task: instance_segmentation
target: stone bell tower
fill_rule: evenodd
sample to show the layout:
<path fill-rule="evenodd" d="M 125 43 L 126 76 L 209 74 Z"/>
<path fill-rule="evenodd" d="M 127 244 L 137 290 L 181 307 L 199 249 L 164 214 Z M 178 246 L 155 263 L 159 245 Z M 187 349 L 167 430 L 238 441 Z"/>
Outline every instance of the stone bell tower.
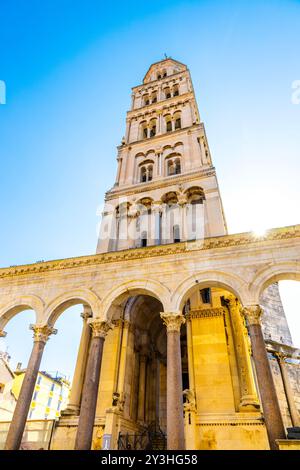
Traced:
<path fill-rule="evenodd" d="M 97 249 L 98 253 L 190 240 L 201 239 L 208 237 L 226 235 L 227 229 L 216 174 L 212 162 L 204 125 L 201 121 L 189 71 L 186 65 L 170 58 L 166 59 L 151 65 L 144 78 L 143 84 L 133 87 L 131 109 L 127 112 L 126 125 L 126 133 L 118 150 L 118 165 L 116 181 L 114 187 L 106 193 L 105 204 Z"/>

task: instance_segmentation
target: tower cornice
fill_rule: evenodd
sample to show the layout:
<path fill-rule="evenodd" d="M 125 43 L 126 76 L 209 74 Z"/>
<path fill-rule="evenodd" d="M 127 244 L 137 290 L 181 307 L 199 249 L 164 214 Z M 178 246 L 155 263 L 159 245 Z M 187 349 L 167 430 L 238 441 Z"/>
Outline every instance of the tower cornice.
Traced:
<path fill-rule="evenodd" d="M 188 132 L 192 132 L 198 129 L 200 130 L 204 129 L 203 123 L 198 123 L 200 124 L 194 124 L 194 125 L 178 129 L 167 133 L 161 134 L 156 135 L 150 138 L 146 138 L 141 140 L 137 140 L 126 144 L 119 145 L 117 148 L 118 150 L 123 149 L 129 148 L 133 146 L 143 145 L 144 146 L 145 144 L 155 142 L 156 144 L 161 141 L 167 142 L 167 137 L 179 135 L 184 135 Z"/>
<path fill-rule="evenodd" d="M 162 188 L 166 188 L 169 186 L 178 185 L 190 182 L 211 176 L 215 176 L 216 172 L 214 167 L 210 166 L 211 167 L 205 169 L 192 171 L 188 173 L 165 177 L 146 183 L 135 184 L 132 188 L 132 184 L 122 185 L 122 188 L 116 187 L 113 188 L 107 192 L 105 197 L 105 201 L 108 201 L 120 196 L 131 196 L 131 195 L 143 193 L 147 191 L 151 191 Z"/>

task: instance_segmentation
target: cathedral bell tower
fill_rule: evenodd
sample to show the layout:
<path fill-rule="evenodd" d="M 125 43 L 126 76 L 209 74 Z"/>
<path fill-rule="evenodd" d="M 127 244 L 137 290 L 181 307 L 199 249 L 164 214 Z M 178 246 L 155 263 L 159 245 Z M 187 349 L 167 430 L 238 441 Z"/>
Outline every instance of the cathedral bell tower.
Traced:
<path fill-rule="evenodd" d="M 151 65 L 144 78 L 143 84 L 132 88 L 132 103 L 126 119 L 126 134 L 118 148 L 118 165 L 116 181 L 114 187 L 106 193 L 105 202 L 97 250 L 98 253 L 192 240 L 225 235 L 227 231 L 225 219 L 215 170 L 213 166 L 204 126 L 200 119 L 190 74 L 186 65 L 170 58 L 166 59 Z"/>

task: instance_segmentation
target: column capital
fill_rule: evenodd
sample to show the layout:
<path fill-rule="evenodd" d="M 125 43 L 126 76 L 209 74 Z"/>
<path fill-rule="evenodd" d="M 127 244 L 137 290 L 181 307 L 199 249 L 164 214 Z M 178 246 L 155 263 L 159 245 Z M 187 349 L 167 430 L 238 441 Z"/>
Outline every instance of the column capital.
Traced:
<path fill-rule="evenodd" d="M 167 328 L 167 332 L 176 331 L 176 332 L 180 332 L 181 325 L 185 323 L 185 319 L 181 312 L 161 312 L 160 315 L 162 319 L 164 324 Z"/>
<path fill-rule="evenodd" d="M 3 331 L 5 330 L 0 330 L 0 339 L 2 336 L 2 338 L 7 336 L 7 332 Z"/>
<path fill-rule="evenodd" d="M 105 321 L 98 319 L 93 319 L 89 321 L 89 324 L 92 329 L 92 336 L 95 337 L 102 337 L 104 340 L 110 329 L 112 329 L 114 325 L 111 322 Z"/>
<path fill-rule="evenodd" d="M 254 305 L 250 306 L 242 307 L 241 312 L 247 321 L 248 325 L 260 325 L 261 323 L 261 317 L 263 313 L 263 308 L 259 305 Z"/>
<path fill-rule="evenodd" d="M 179 206 L 180 206 L 184 207 L 188 202 L 187 197 L 184 195 L 180 195 L 178 198 L 178 202 Z"/>
<path fill-rule="evenodd" d="M 162 212 L 162 202 L 160 201 L 153 201 L 151 207 L 151 209 L 153 213 L 157 213 L 158 214 Z"/>
<path fill-rule="evenodd" d="M 87 319 L 92 317 L 92 311 L 90 306 L 84 306 L 84 310 L 83 311 L 80 315 L 81 316 L 83 320 L 87 320 Z"/>
<path fill-rule="evenodd" d="M 48 325 L 31 324 L 29 329 L 33 330 L 34 334 L 33 333 L 34 342 L 42 342 L 46 343 L 48 340 L 50 335 L 53 334 L 57 334 L 57 329 L 54 328 Z"/>

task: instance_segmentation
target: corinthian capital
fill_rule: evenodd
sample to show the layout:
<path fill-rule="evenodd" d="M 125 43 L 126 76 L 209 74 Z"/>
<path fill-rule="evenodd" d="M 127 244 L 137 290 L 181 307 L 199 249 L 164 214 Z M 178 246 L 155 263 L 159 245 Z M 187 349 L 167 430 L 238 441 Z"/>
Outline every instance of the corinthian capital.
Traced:
<path fill-rule="evenodd" d="M 114 325 L 110 322 L 97 319 L 95 319 L 89 322 L 89 324 L 92 329 L 92 336 L 94 337 L 98 337 L 105 338 L 108 333 L 110 329 L 112 329 Z"/>
<path fill-rule="evenodd" d="M 46 343 L 48 340 L 50 335 L 53 334 L 57 334 L 57 330 L 52 327 L 48 325 L 36 325 L 32 324 L 31 326 L 30 324 L 30 329 L 33 330 L 33 336 L 34 342 L 42 342 Z"/>
<path fill-rule="evenodd" d="M 250 325 L 260 325 L 261 321 L 260 321 L 263 310 L 260 306 L 261 305 L 255 305 L 251 306 L 248 306 L 241 309 L 242 314 L 245 318 L 249 326 Z"/>
<path fill-rule="evenodd" d="M 167 328 L 167 332 L 169 332 L 174 331 L 179 332 L 182 324 L 184 324 L 186 320 L 185 319 L 183 315 L 179 312 L 161 312 L 160 315 L 163 321 L 163 322 Z"/>

